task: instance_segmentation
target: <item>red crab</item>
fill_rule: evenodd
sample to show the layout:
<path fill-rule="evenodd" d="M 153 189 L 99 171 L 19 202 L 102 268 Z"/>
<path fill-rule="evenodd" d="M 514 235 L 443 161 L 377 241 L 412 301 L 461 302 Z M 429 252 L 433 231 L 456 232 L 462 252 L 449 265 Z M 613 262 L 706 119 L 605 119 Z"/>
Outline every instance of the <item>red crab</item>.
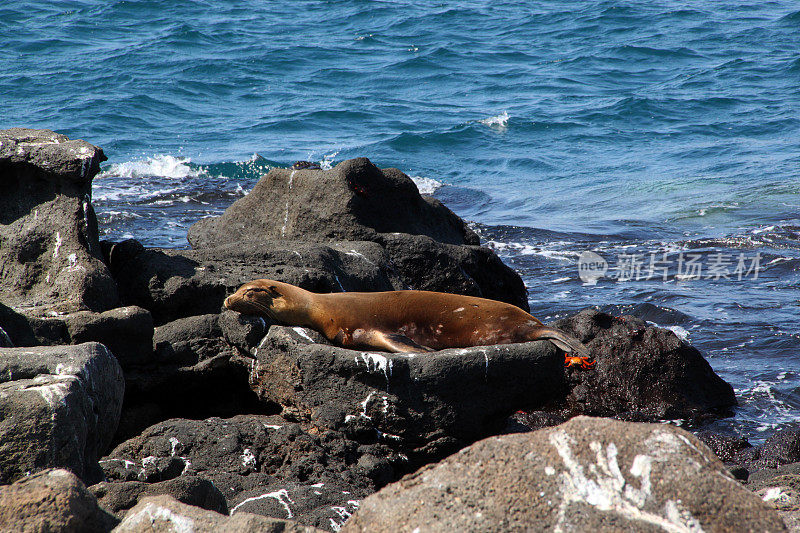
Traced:
<path fill-rule="evenodd" d="M 591 369 L 595 365 L 596 361 L 588 357 L 571 356 L 565 355 L 565 361 L 564 366 L 568 368 L 571 367 L 576 366 L 583 369 Z"/>

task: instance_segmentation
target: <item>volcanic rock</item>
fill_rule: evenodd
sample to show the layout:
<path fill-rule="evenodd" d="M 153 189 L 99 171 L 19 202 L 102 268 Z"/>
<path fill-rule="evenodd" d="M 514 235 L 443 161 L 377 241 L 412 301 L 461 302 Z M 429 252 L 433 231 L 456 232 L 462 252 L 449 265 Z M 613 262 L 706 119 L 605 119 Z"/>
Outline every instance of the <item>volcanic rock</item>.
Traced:
<path fill-rule="evenodd" d="M 777 432 L 766 440 L 761 446 L 757 447 L 757 452 L 748 463 L 748 467 L 752 470 L 763 468 L 776 468 L 780 466 L 800 462 L 800 429 L 792 428 L 787 428 Z"/>
<path fill-rule="evenodd" d="M 222 330 L 218 323 L 219 315 L 209 314 L 180 319 L 156 328 L 153 340 L 154 350 L 159 365 L 174 364 L 181 366 L 190 366 L 196 364 L 200 361 L 212 358 L 230 349 L 223 337 Z"/>
<path fill-rule="evenodd" d="M 101 506 L 121 519 L 129 509 L 133 507 L 145 497 L 160 495 L 168 495 L 185 504 L 227 515 L 228 507 L 225 498 L 216 486 L 210 481 L 199 476 L 187 475 L 160 482 L 151 483 L 137 481 L 103 482 L 94 485 L 88 488 L 97 498 Z"/>
<path fill-rule="evenodd" d="M 275 322 L 270 319 L 262 317 L 250 315 L 246 315 L 233 311 L 225 309 L 219 316 L 218 322 L 226 342 L 235 347 L 241 352 L 245 352 L 249 354 L 254 354 L 254 350 L 266 334 L 268 325 L 275 325 Z"/>
<path fill-rule="evenodd" d="M 800 531 L 800 474 L 785 474 L 769 479 L 750 487 L 764 502 L 773 507 L 783 519 L 789 531 Z"/>
<path fill-rule="evenodd" d="M 390 263 L 403 282 L 403 288 L 454 293 L 486 298 L 507 302 L 528 312 L 527 290 L 518 274 L 503 263 L 493 251 L 485 247 L 470 245 L 457 245 L 440 243 L 427 236 L 393 233 L 395 234 L 382 234 L 378 240 L 384 247 Z"/>
<path fill-rule="evenodd" d="M 387 264 L 382 248 L 374 243 L 341 243 L 333 245 L 314 244 L 302 242 L 268 242 L 186 251 L 146 249 L 134 239 L 106 245 L 111 269 L 119 285 L 123 301 L 130 305 L 138 305 L 151 311 L 157 325 L 190 316 L 219 313 L 224 298 L 244 283 L 259 278 L 277 279 L 317 292 L 390 290 L 401 287 L 402 283 Z"/>
<path fill-rule="evenodd" d="M 579 417 L 559 426 L 529 433 L 489 438 L 477 443 L 437 464 L 425 467 L 362 501 L 359 511 L 345 525 L 342 532 L 367 531 L 597 531 L 786 531 L 784 523 L 772 508 L 733 479 L 711 451 L 689 433 L 669 425 L 628 423 L 610 420 Z"/>
<path fill-rule="evenodd" d="M 111 442 L 119 419 L 124 387 L 122 372 L 116 359 L 102 344 L 87 343 L 75 346 L 0 349 L 0 482 L 9 483 L 28 473 L 50 467 L 66 467 L 87 482 L 98 481 L 101 476 L 97 460 Z"/>
<path fill-rule="evenodd" d="M 251 369 L 251 382 L 261 398 L 282 405 L 284 416 L 345 432 L 356 438 L 376 438 L 424 461 L 444 456 L 477 439 L 493 434 L 502 429 L 505 417 L 522 406 L 541 404 L 560 394 L 563 381 L 563 359 L 552 344 L 546 341 L 446 350 L 422 354 L 397 354 L 357 351 L 322 344 L 308 329 L 272 326 L 257 350 L 258 363 Z"/>
<path fill-rule="evenodd" d="M 152 317 L 147 310 L 134 306 L 113 309 L 102 313 L 95 313 L 88 311 L 76 312 L 61 317 L 65 323 L 70 343 L 75 344 L 92 341 L 99 342 L 105 345 L 116 357 L 123 369 L 147 363 L 153 359 L 153 334 L 154 330 Z"/>
<path fill-rule="evenodd" d="M 7 533 L 32 531 L 74 533 L 105 533 L 115 526 L 119 521 L 99 507 L 96 499 L 76 476 L 67 470 L 59 469 L 48 469 L 19 480 L 12 485 L 0 486 L 0 530 Z"/>
<path fill-rule="evenodd" d="M 259 181 L 249 194 L 235 202 L 222 216 L 202 219 L 189 228 L 188 238 L 192 247 L 197 249 L 215 245 L 257 239 L 300 239 L 312 241 L 329 241 L 333 240 L 364 241 L 376 240 L 378 234 L 399 232 L 428 236 L 439 242 L 453 244 L 478 244 L 478 237 L 462 220 L 440 202 L 430 197 L 422 197 L 413 181 L 399 170 L 393 168 L 381 170 L 364 157 L 344 161 L 331 170 L 311 170 L 273 169 Z"/>
<path fill-rule="evenodd" d="M 163 495 L 146 497 L 127 513 L 126 517 L 112 532 L 117 533 L 140 533 L 186 531 L 197 533 L 215 533 L 223 531 L 227 533 L 314 533 L 320 531 L 314 528 L 301 525 L 291 521 L 275 519 L 243 512 L 230 517 L 181 503 L 170 496 Z"/>
<path fill-rule="evenodd" d="M 90 201 L 92 179 L 99 170 L 99 164 L 106 159 L 101 149 L 83 141 L 74 141 L 48 130 L 14 128 L 0 131 L 0 266 L 0 286 L 5 304 L 12 306 L 30 316 L 41 316 L 84 309 L 103 311 L 114 307 L 118 300 L 116 285 L 103 261 L 99 245 L 96 217 Z"/>
<path fill-rule="evenodd" d="M 338 524 L 344 521 L 338 507 L 352 513 L 353 504 L 380 487 L 376 479 L 385 483 L 398 478 L 405 460 L 399 454 L 379 443 L 363 444 L 347 439 L 340 433 L 300 425 L 276 416 L 241 415 L 228 419 L 212 418 L 204 420 L 172 419 L 152 426 L 139 435 L 117 446 L 101 463 L 109 483 L 130 479 L 131 474 L 143 478 L 147 464 L 179 458 L 185 466 L 179 478 L 197 475 L 212 481 L 225 497 L 232 513 L 243 511 L 263 513 L 279 518 L 293 518 L 303 523 L 329 529 L 333 520 Z"/>
<path fill-rule="evenodd" d="M 248 384 L 249 369 L 253 360 L 240 358 L 234 354 L 234 348 L 226 344 L 220 353 L 215 347 L 223 346 L 223 339 L 197 339 L 196 345 L 202 349 L 199 353 L 183 352 L 187 359 L 196 357 L 201 360 L 190 366 L 182 366 L 174 362 L 128 369 L 125 374 L 126 387 L 124 404 L 117 435 L 117 441 L 133 437 L 152 424 L 170 418 L 179 417 L 204 418 L 214 416 L 229 417 L 240 413 L 269 414 L 277 412 L 277 408 L 259 400 Z"/>
<path fill-rule="evenodd" d="M 648 325 L 640 319 L 631 316 L 615 317 L 593 309 L 586 309 L 573 316 L 550 324 L 571 334 L 583 342 L 596 359 L 596 363 L 589 372 L 579 368 L 567 369 L 567 385 L 569 392 L 563 406 L 557 406 L 554 410 L 567 417 L 582 414 L 597 416 L 609 416 L 636 421 L 648 421 L 682 419 L 697 422 L 727 413 L 737 403 L 732 387 L 716 374 L 700 352 L 677 337 L 672 331 Z"/>

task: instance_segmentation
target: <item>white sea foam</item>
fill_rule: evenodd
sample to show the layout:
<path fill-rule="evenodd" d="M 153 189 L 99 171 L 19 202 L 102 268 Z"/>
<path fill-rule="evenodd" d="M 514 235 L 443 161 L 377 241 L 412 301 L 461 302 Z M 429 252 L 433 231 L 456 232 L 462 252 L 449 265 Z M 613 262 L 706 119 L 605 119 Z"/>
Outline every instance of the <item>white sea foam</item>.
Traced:
<path fill-rule="evenodd" d="M 424 195 L 431 195 L 438 189 L 442 187 L 445 184 L 435 179 L 421 176 L 409 176 L 416 185 L 420 193 Z"/>
<path fill-rule="evenodd" d="M 330 170 L 333 166 L 335 159 L 339 152 L 339 150 L 330 154 L 325 155 L 319 162 L 320 168 L 323 170 Z"/>
<path fill-rule="evenodd" d="M 96 179 L 101 179 L 109 177 L 127 177 L 136 178 L 146 176 L 156 176 L 179 179 L 199 176 L 204 173 L 201 169 L 190 167 L 190 158 L 182 158 L 169 155 L 159 154 L 143 160 L 138 160 L 112 164 L 104 171 L 99 174 Z"/>
<path fill-rule="evenodd" d="M 498 115 L 492 116 L 478 121 L 483 124 L 497 130 L 503 131 L 503 130 L 507 129 L 508 121 L 510 117 L 506 111 L 504 111 Z"/>
<path fill-rule="evenodd" d="M 673 325 L 666 328 L 674 332 L 678 338 L 684 341 L 688 340 L 689 333 L 686 329 L 682 327 L 677 325 Z"/>
<path fill-rule="evenodd" d="M 490 240 L 483 244 L 500 255 L 507 255 L 511 253 L 515 255 L 537 255 L 553 259 L 565 261 L 570 261 L 577 260 L 580 256 L 579 251 L 569 250 L 560 250 L 546 249 L 540 246 L 516 242 L 502 242 Z M 560 242 L 550 242 L 547 246 L 556 246 L 569 245 L 572 243 Z"/>
<path fill-rule="evenodd" d="M 757 234 L 774 231 L 776 227 L 775 225 L 772 225 L 761 228 L 754 229 L 750 232 L 753 234 Z"/>

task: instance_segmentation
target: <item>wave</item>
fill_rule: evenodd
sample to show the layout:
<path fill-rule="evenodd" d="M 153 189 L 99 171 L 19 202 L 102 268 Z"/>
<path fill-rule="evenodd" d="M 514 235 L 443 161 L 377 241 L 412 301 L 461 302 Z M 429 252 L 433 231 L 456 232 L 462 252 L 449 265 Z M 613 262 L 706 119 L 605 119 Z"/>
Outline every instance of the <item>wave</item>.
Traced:
<path fill-rule="evenodd" d="M 486 118 L 478 121 L 480 123 L 500 131 L 505 131 L 507 128 L 509 117 L 508 113 L 504 111 L 497 115 Z"/>
<path fill-rule="evenodd" d="M 435 179 L 419 176 L 409 176 L 416 185 L 421 195 L 432 195 L 439 189 L 445 185 L 444 183 Z"/>
<path fill-rule="evenodd" d="M 111 177 L 118 177 L 137 178 L 155 176 L 167 178 L 180 179 L 191 177 L 198 177 L 204 173 L 201 168 L 190 166 L 191 159 L 160 154 L 141 160 L 128 161 L 120 163 L 113 163 L 94 178 L 100 180 Z"/>

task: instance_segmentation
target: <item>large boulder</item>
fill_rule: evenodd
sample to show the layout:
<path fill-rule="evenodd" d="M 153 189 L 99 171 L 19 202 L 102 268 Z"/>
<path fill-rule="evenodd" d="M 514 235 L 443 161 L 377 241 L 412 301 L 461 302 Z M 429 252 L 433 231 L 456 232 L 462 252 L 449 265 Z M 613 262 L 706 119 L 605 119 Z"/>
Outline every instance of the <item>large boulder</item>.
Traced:
<path fill-rule="evenodd" d="M 150 362 L 153 358 L 153 320 L 150 312 L 140 307 L 134 306 L 121 307 L 98 313 L 86 310 L 44 317 L 26 316 L 0 303 L 0 325 L 7 333 L 8 341 L 11 346 L 23 347 L 49 345 L 80 344 L 87 342 L 99 342 L 109 348 L 124 369 Z"/>
<path fill-rule="evenodd" d="M 321 531 L 289 520 L 274 519 L 243 512 L 230 517 L 182 503 L 167 495 L 146 497 L 129 511 L 122 522 L 112 531 L 116 533 L 159 533 L 178 532 L 211 533 L 223 532 L 230 533 L 313 533 Z"/>
<path fill-rule="evenodd" d="M 192 476 L 200 476 L 211 481 L 222 492 L 232 513 L 253 512 L 283 519 L 291 518 L 310 525 L 330 530 L 332 519 L 337 525 L 343 521 L 341 509 L 353 512 L 353 504 L 385 484 L 397 478 L 406 460 L 402 456 L 381 443 L 362 444 L 346 438 L 339 433 L 290 422 L 278 416 L 240 415 L 229 419 L 211 418 L 204 420 L 171 419 L 148 428 L 140 435 L 120 444 L 101 462 L 109 485 L 137 480 L 156 483 Z"/>
<path fill-rule="evenodd" d="M 0 286 L 5 304 L 22 310 L 26 315 L 37 316 L 86 309 L 102 311 L 115 307 L 118 299 L 115 283 L 104 263 L 99 245 L 96 217 L 90 201 L 92 180 L 105 156 L 100 148 L 80 140 L 72 141 L 65 136 L 46 130 L 13 128 L 0 131 L 0 265 Z"/>
<path fill-rule="evenodd" d="M 267 242 L 271 247 L 284 246 L 284 255 L 298 251 L 297 241 L 322 243 L 341 250 L 356 259 L 364 259 L 383 270 L 390 287 L 374 283 L 362 290 L 345 281 L 333 265 L 318 262 L 305 268 L 313 271 L 317 263 L 329 273 L 322 291 L 383 290 L 412 288 L 474 295 L 508 302 L 528 311 L 527 293 L 521 278 L 490 250 L 479 246 L 479 238 L 464 221 L 435 199 L 421 196 L 410 178 L 396 169 L 379 169 L 365 158 L 343 161 L 332 170 L 274 169 L 260 180 L 249 194 L 236 202 L 220 217 L 202 219 L 190 228 L 188 238 L 195 250 L 203 250 L 216 259 L 242 255 L 242 251 L 261 250 Z M 289 283 L 311 285 L 311 279 L 297 279 L 297 273 L 274 268 L 268 261 L 260 263 L 270 277 Z M 363 253 L 364 241 L 379 243 L 379 253 Z M 287 265 L 292 266 L 298 261 L 293 258 Z"/>
<path fill-rule="evenodd" d="M 560 426 L 530 433 L 490 438 L 477 443 L 435 465 L 425 467 L 362 501 L 359 511 L 344 525 L 343 532 L 366 531 L 610 531 L 786 531 L 782 520 L 773 509 L 731 477 L 709 449 L 689 433 L 671 426 L 633 423 L 578 417 Z"/>
<path fill-rule="evenodd" d="M 257 361 L 251 369 L 251 382 L 261 398 L 282 405 L 284 416 L 349 433 L 357 438 L 376 437 L 410 455 L 413 461 L 427 462 L 500 430 L 505 418 L 521 406 L 543 404 L 560 394 L 563 381 L 563 359 L 553 345 L 546 341 L 446 350 L 421 354 L 396 354 L 350 350 L 329 345 L 314 331 L 296 327 L 273 326 L 257 348 Z"/>
<path fill-rule="evenodd" d="M 751 470 L 762 469 L 775 469 L 781 466 L 800 462 L 800 429 L 790 427 L 779 431 L 770 437 L 760 446 L 754 448 L 751 454 L 744 454 L 740 457 Z"/>
<path fill-rule="evenodd" d="M 610 416 L 635 421 L 648 421 L 681 419 L 696 422 L 726 414 L 737 403 L 732 387 L 717 375 L 699 351 L 678 338 L 672 331 L 652 326 L 633 316 L 615 317 L 591 308 L 552 324 L 584 342 L 597 362 L 589 372 L 579 368 L 567 369 L 566 381 L 568 393 L 562 401 L 549 407 L 550 413 L 556 413 L 564 419 L 581 414 L 596 416 Z"/>
<path fill-rule="evenodd" d="M 110 444 L 116 429 L 120 414 L 124 385 L 121 368 L 115 358 L 102 344 L 86 343 L 75 346 L 0 349 L 0 482 L 9 483 L 31 472 L 51 467 L 66 467 L 87 482 L 96 482 L 103 476 L 96 461 Z"/>
<path fill-rule="evenodd" d="M 97 500 L 79 479 L 69 471 L 61 469 L 49 469 L 22 479 L 11 485 L 0 487 L 0 530 L 6 533 L 39 531 L 44 532 L 77 533 L 106 533 L 119 522 L 99 506 Z"/>
<path fill-rule="evenodd" d="M 397 169 L 379 169 L 366 158 L 346 160 L 329 170 L 273 169 L 259 181 L 249 194 L 235 202 L 222 216 L 202 219 L 189 229 L 188 240 L 195 249 L 219 244 L 256 239 L 299 239 L 315 241 L 344 240 L 356 241 L 377 239 L 377 234 L 399 232 L 429 236 L 440 242 L 454 244 L 478 244 L 478 237 L 462 220 L 440 202 L 430 197 L 422 197 L 413 181 Z"/>

